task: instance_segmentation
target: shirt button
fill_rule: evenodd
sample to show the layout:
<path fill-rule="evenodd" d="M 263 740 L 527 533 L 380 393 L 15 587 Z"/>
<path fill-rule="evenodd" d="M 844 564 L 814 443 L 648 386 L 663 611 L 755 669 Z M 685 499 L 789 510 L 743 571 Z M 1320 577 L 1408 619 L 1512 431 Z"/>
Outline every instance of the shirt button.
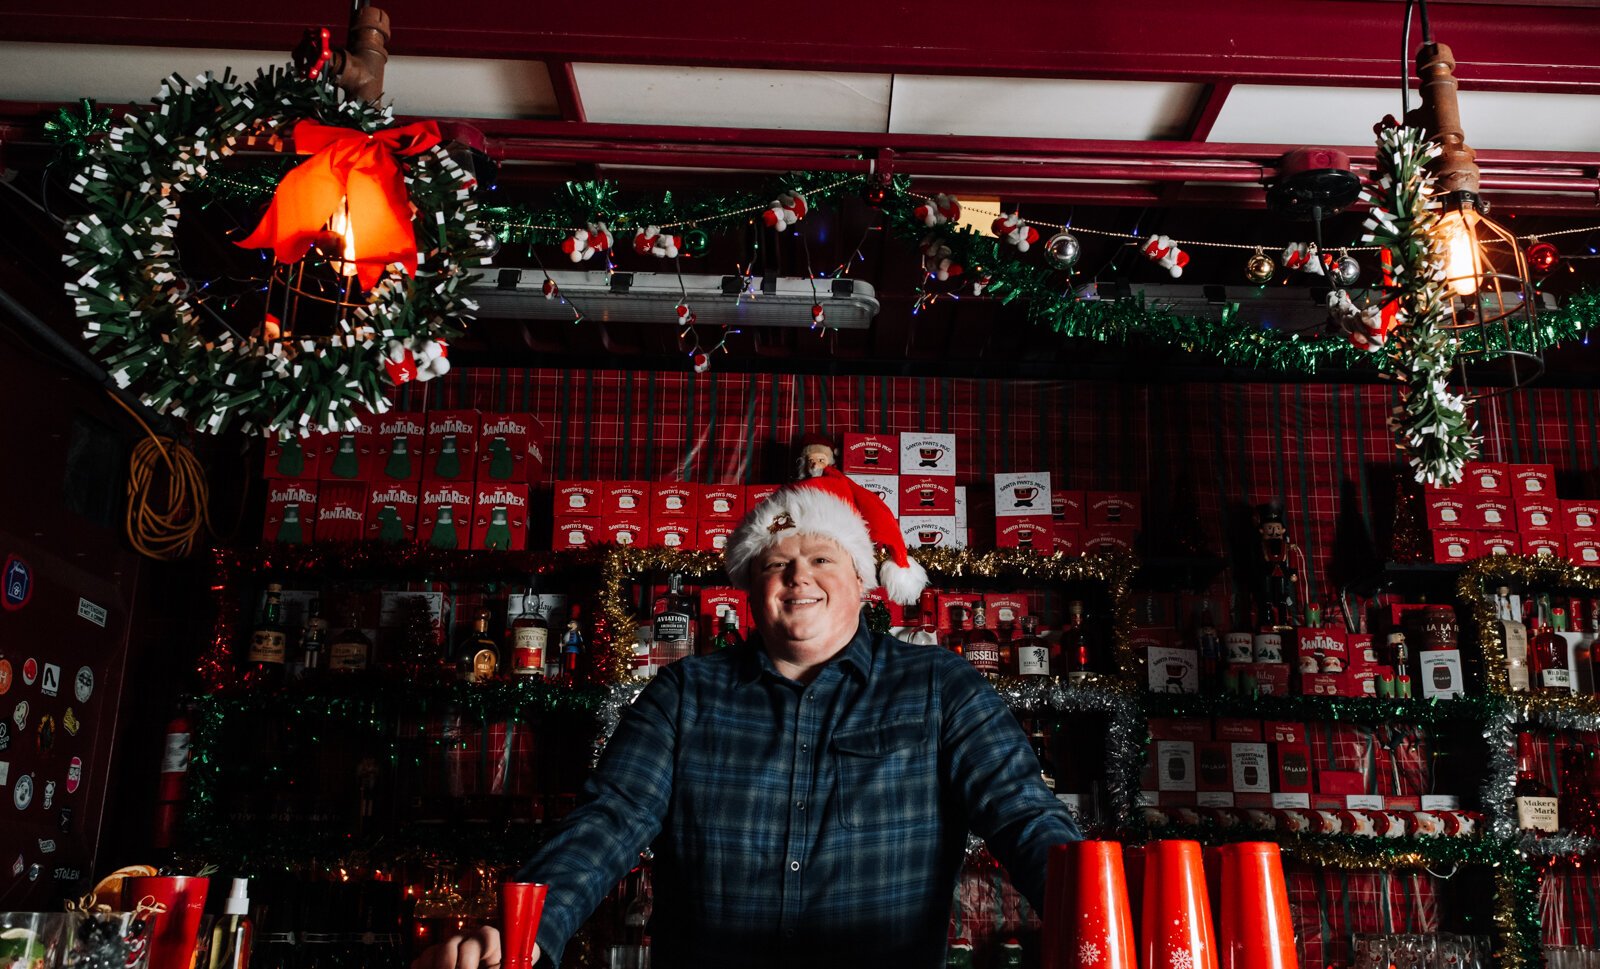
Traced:
<path fill-rule="evenodd" d="M 809 692 L 805 694 L 804 699 L 807 701 L 812 701 L 815 695 L 814 692 Z"/>
<path fill-rule="evenodd" d="M 786 938 L 794 938 L 796 934 L 796 929 L 790 928 L 785 930 L 784 934 Z"/>
<path fill-rule="evenodd" d="M 789 867 L 792 872 L 798 872 L 801 866 L 799 860 L 793 860 L 789 863 Z"/>
<path fill-rule="evenodd" d="M 800 749 L 804 752 L 809 752 L 809 744 L 805 744 L 803 743 Z"/>
<path fill-rule="evenodd" d="M 805 802 L 800 801 L 796 803 L 796 809 L 803 811 L 805 810 Z"/>

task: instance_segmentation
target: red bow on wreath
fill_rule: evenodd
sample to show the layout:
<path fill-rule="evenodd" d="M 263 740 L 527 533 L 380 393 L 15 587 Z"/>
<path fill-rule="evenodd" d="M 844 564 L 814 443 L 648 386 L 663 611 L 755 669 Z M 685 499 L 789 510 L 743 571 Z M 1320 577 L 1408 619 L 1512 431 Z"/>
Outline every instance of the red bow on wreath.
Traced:
<path fill-rule="evenodd" d="M 312 155 L 282 178 L 272 202 L 255 231 L 238 245 L 249 248 L 271 248 L 279 262 L 290 263 L 300 260 L 314 244 L 327 238 L 329 221 L 344 209 L 348 209 L 343 244 L 345 257 L 353 262 L 362 286 L 369 289 L 382 278 L 386 266 L 398 262 L 408 274 L 415 275 L 418 258 L 410 200 L 398 159 L 425 151 L 441 142 L 436 123 L 428 121 L 368 134 L 354 129 L 327 126 L 308 120 L 297 123 L 292 136 L 298 153 Z"/>

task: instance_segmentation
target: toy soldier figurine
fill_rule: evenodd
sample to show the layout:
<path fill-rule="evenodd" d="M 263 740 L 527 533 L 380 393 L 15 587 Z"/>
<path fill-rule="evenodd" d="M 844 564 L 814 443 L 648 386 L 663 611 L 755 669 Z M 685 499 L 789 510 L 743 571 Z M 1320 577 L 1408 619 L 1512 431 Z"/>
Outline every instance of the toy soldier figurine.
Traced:
<path fill-rule="evenodd" d="M 1260 538 L 1261 573 L 1258 582 L 1257 621 L 1260 627 L 1291 627 L 1295 621 L 1299 579 L 1298 571 L 1291 562 L 1291 552 L 1295 547 L 1288 537 L 1281 506 L 1274 502 L 1258 506 L 1256 516 Z"/>

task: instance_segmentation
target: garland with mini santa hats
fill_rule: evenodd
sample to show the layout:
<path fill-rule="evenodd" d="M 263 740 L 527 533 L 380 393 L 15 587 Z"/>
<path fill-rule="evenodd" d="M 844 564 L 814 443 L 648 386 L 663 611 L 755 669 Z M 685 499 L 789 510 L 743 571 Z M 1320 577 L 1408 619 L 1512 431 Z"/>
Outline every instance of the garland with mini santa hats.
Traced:
<path fill-rule="evenodd" d="M 172 74 L 146 112 L 125 114 L 87 154 L 72 185 L 86 212 L 67 226 L 65 262 L 75 276 L 65 285 L 90 347 L 120 386 L 134 388 L 154 410 L 187 420 L 198 430 L 218 434 L 231 426 L 283 436 L 354 427 L 363 412 L 387 411 L 390 385 L 437 375 L 448 369 L 446 342 L 477 307 L 463 294 L 475 268 L 487 264 L 487 235 L 476 220 L 471 177 L 436 144 L 396 159 L 405 180 L 419 257 L 416 276 L 391 264 L 358 298 L 360 306 L 329 335 L 278 337 L 275 319 L 231 320 L 229 308 L 207 305 L 204 284 L 186 274 L 174 238 L 185 193 L 204 194 L 228 157 L 250 142 L 281 149 L 286 130 L 302 121 L 379 136 L 394 123 L 391 109 L 345 98 L 340 89 L 278 67 L 247 81 L 206 73 L 190 81 Z"/>

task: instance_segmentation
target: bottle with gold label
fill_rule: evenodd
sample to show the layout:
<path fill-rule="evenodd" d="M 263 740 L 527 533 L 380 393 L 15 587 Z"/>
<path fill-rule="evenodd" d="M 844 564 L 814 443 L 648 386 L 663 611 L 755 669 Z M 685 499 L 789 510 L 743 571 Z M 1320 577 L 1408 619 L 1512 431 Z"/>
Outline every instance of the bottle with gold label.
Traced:
<path fill-rule="evenodd" d="M 521 606 L 512 622 L 512 674 L 518 676 L 543 676 L 545 672 L 547 647 L 549 643 L 550 623 L 542 609 L 540 598 L 530 586 L 521 599 Z"/>
<path fill-rule="evenodd" d="M 372 642 L 361 630 L 357 611 L 354 603 L 346 603 L 344 629 L 333 638 L 328 647 L 326 667 L 330 673 L 349 673 L 367 670 L 371 664 Z"/>
<path fill-rule="evenodd" d="M 480 609 L 475 616 L 472 629 L 460 642 L 453 654 L 459 679 L 469 682 L 482 683 L 493 679 L 500 666 L 500 647 L 488 631 L 490 615 L 487 609 Z"/>
<path fill-rule="evenodd" d="M 265 601 L 260 620 L 253 629 L 244 671 L 247 682 L 261 684 L 281 679 L 284 669 L 287 638 L 287 630 L 282 621 L 281 584 L 269 584 L 266 588 Z"/>

